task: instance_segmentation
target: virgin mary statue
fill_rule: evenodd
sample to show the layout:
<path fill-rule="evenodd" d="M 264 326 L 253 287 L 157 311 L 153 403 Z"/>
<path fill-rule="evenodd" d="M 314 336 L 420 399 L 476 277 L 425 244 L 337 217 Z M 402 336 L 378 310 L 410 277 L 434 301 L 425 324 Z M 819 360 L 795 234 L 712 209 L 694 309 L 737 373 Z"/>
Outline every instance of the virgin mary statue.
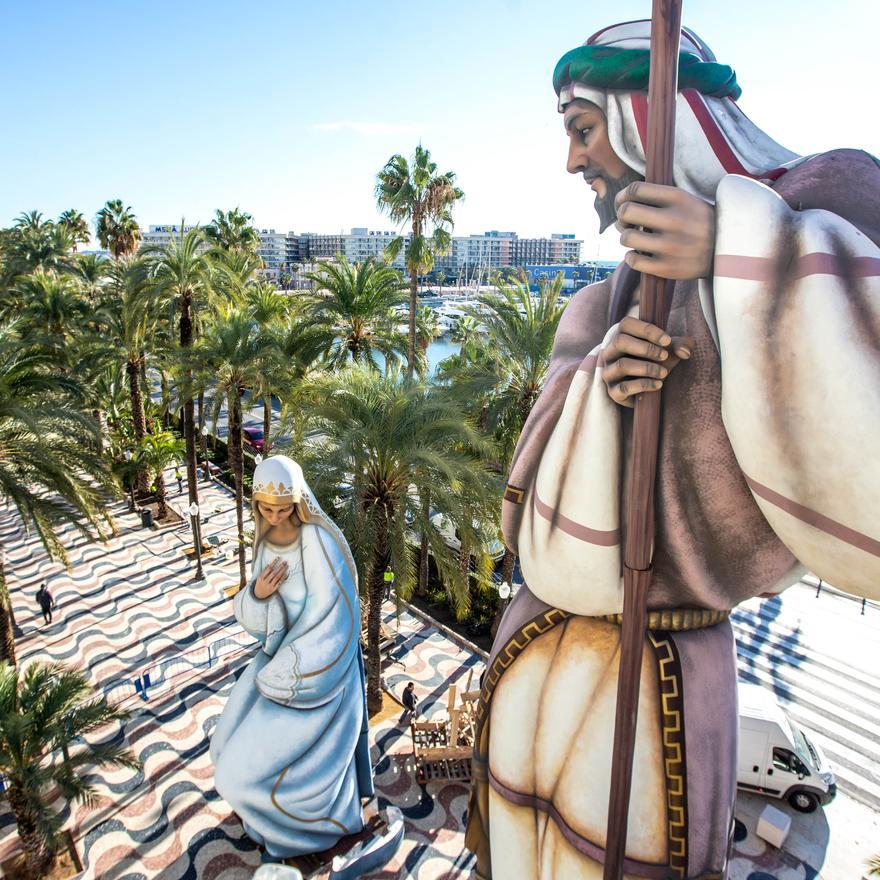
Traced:
<path fill-rule="evenodd" d="M 278 859 L 323 851 L 345 836 L 363 829 L 362 798 L 373 797 L 373 785 L 369 752 L 363 663 L 359 646 L 360 614 L 355 567 L 345 536 L 319 507 L 296 462 L 278 454 L 259 463 L 252 479 L 255 543 L 252 579 L 234 599 L 234 613 L 241 625 L 261 643 L 261 648 L 233 688 L 213 735 L 210 748 L 217 790 L 239 816 L 249 837 L 264 848 L 270 858 Z"/>

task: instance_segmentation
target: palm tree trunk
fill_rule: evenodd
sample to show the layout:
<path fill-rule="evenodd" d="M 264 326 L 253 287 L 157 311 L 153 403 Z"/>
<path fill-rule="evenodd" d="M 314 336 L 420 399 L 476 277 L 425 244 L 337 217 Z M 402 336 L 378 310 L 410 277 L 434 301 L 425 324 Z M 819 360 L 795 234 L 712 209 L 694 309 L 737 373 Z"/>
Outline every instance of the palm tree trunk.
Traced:
<path fill-rule="evenodd" d="M 167 494 L 163 471 L 159 470 L 157 474 L 155 482 L 156 488 L 157 512 L 157 518 L 161 520 L 165 519 L 168 513 L 166 500 Z"/>
<path fill-rule="evenodd" d="M 167 429 L 170 425 L 170 418 L 169 414 L 171 398 L 170 385 L 165 370 L 160 370 L 160 382 L 162 409 L 161 420 L 163 428 Z"/>
<path fill-rule="evenodd" d="M 229 428 L 229 456 L 234 475 L 238 539 L 237 543 L 239 559 L 240 588 L 244 588 L 246 584 L 245 553 L 244 551 L 243 482 L 242 422 L 241 390 L 233 386 L 229 392 L 228 398 Z"/>
<path fill-rule="evenodd" d="M 428 536 L 427 531 L 422 531 L 421 536 L 420 545 L 419 576 L 417 590 L 417 594 L 423 597 L 427 595 L 429 574 L 429 559 Z M 423 518 L 427 522 L 429 517 L 430 509 L 430 491 L 426 490 L 422 495 L 420 500 Z"/>
<path fill-rule="evenodd" d="M 92 411 L 92 416 L 98 427 L 98 434 L 99 452 L 103 453 L 105 448 L 104 425 L 103 415 L 101 409 L 96 409 Z"/>
<path fill-rule="evenodd" d="M 384 592 L 384 574 L 390 561 L 387 543 L 387 516 L 379 513 L 380 520 L 377 524 L 376 541 L 368 586 L 367 637 L 366 669 L 367 677 L 367 701 L 368 711 L 371 715 L 382 710 L 383 700 L 381 684 L 381 657 L 380 653 L 381 609 Z"/>
<path fill-rule="evenodd" d="M 263 421 L 263 425 L 264 445 L 262 453 L 264 458 L 269 455 L 270 447 L 270 436 L 272 409 L 271 406 L 271 395 L 264 394 L 263 399 L 264 414 Z"/>
<path fill-rule="evenodd" d="M 412 379 L 415 369 L 416 323 L 418 280 L 417 266 L 410 266 L 410 299 L 409 322 L 408 351 L 407 378 Z M 412 241 L 415 242 L 420 233 L 420 221 L 416 212 L 413 217 L 412 232 Z"/>
<path fill-rule="evenodd" d="M 143 397 L 140 381 L 140 357 L 126 361 L 126 371 L 129 383 L 132 411 L 132 419 L 135 438 L 139 444 L 146 434 L 146 420 L 144 408 Z M 145 467 L 141 467 L 137 472 L 136 483 L 137 492 L 142 495 L 146 495 L 149 490 L 148 474 Z"/>
<path fill-rule="evenodd" d="M 2 558 L 0 553 L 0 661 L 7 661 L 16 666 L 16 658 L 14 636 L 14 620 L 11 599 L 6 582 Z"/>
<path fill-rule="evenodd" d="M 33 878 L 43 877 L 48 871 L 54 860 L 54 855 L 45 836 L 41 831 L 35 817 L 29 808 L 26 796 L 18 785 L 12 784 L 8 790 L 10 807 L 16 820 L 17 830 L 24 852 L 28 871 Z"/>
<path fill-rule="evenodd" d="M 182 388 L 184 400 L 183 408 L 188 496 L 190 505 L 198 503 L 198 485 L 194 403 L 192 395 L 192 370 L 184 368 Z M 180 342 L 184 357 L 188 357 L 193 337 L 193 325 L 191 313 L 191 304 L 189 295 L 182 295 L 181 300 L 180 333 Z M 193 520 L 193 535 L 194 545 L 201 542 L 201 537 Z M 200 424 L 203 414 L 203 392 L 200 396 Z"/>

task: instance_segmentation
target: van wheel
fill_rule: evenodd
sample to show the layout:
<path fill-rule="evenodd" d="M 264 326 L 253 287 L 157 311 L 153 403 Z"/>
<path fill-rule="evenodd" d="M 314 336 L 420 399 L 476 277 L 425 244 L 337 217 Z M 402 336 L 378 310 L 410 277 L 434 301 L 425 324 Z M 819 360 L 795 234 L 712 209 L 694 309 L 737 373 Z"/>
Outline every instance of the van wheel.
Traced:
<path fill-rule="evenodd" d="M 818 799 L 812 793 L 802 790 L 792 793 L 788 798 L 789 804 L 796 810 L 803 813 L 810 813 L 816 810 L 818 806 Z"/>

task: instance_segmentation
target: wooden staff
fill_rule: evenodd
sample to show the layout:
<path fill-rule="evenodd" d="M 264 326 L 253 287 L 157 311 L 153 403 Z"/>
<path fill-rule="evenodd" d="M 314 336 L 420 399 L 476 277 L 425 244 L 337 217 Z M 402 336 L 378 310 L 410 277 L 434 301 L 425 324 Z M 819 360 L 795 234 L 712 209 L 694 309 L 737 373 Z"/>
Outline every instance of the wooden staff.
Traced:
<path fill-rule="evenodd" d="M 651 578 L 651 559 L 654 531 L 654 493 L 660 421 L 661 392 L 640 395 L 635 405 L 628 489 L 624 557 L 624 603 L 621 639 L 621 649 L 612 760 L 604 880 L 619 880 L 623 877 L 643 649 L 647 618 L 647 593 Z M 673 185 L 673 153 L 681 19 L 681 0 L 653 0 L 648 101 L 648 136 L 646 162 L 646 182 Z M 674 282 L 643 273 L 641 280 L 640 319 L 664 328 Z"/>

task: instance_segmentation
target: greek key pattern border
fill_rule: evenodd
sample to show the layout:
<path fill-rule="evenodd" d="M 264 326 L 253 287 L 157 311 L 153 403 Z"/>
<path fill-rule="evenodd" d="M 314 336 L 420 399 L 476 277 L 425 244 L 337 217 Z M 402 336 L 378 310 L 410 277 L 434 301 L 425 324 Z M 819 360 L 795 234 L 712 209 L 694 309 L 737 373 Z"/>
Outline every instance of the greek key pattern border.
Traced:
<path fill-rule="evenodd" d="M 677 877 L 684 879 L 687 875 L 687 830 L 688 826 L 683 696 L 681 681 L 681 667 L 675 646 L 668 633 L 649 630 L 647 634 L 654 648 L 658 664 L 658 674 L 662 711 L 662 730 L 667 796 L 669 864 Z"/>

